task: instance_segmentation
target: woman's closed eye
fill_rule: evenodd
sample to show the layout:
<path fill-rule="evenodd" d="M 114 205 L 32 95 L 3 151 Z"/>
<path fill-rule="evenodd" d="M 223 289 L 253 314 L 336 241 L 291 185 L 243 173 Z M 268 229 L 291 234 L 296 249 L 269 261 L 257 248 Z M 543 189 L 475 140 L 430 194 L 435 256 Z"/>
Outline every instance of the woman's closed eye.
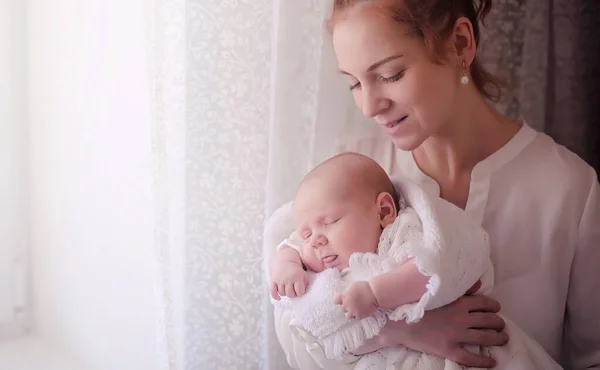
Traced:
<path fill-rule="evenodd" d="M 383 76 L 379 76 L 378 80 L 381 82 L 388 83 L 390 83 L 398 81 L 404 76 L 405 71 L 403 70 L 398 73 L 394 75 L 389 77 Z"/>
<path fill-rule="evenodd" d="M 382 75 L 382 76 L 377 77 L 377 81 L 380 82 L 387 83 L 391 83 L 399 81 L 404 75 L 406 70 L 402 70 L 394 75 L 387 77 Z M 358 82 L 354 82 L 356 83 L 350 85 L 350 89 L 351 91 L 356 89 L 360 87 L 362 83 Z"/>

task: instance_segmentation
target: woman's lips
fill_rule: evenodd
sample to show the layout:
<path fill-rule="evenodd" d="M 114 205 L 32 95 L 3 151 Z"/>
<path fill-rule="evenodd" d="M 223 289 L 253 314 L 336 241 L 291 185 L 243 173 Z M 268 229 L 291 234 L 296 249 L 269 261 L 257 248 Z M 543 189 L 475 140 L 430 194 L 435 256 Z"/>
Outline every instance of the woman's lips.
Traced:
<path fill-rule="evenodd" d="M 409 116 L 405 116 L 400 119 L 399 120 L 390 122 L 384 125 L 385 131 L 386 131 L 388 135 L 393 136 L 399 133 L 400 130 L 404 127 L 403 123 L 405 122 L 408 117 Z"/>
<path fill-rule="evenodd" d="M 404 116 L 398 120 L 389 122 L 386 124 L 384 125 L 388 128 L 392 128 L 397 125 L 403 122 L 408 116 Z"/>

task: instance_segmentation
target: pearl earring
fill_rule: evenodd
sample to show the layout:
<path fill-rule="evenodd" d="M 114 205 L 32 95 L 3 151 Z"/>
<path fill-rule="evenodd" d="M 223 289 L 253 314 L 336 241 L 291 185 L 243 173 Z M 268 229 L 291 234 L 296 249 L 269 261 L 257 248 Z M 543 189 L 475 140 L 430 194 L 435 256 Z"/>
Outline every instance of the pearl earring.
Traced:
<path fill-rule="evenodd" d="M 463 75 L 461 78 L 461 84 L 465 85 L 468 84 L 469 80 L 470 80 L 468 75 L 467 70 L 466 62 L 463 59 L 462 63 L 463 67 Z"/>

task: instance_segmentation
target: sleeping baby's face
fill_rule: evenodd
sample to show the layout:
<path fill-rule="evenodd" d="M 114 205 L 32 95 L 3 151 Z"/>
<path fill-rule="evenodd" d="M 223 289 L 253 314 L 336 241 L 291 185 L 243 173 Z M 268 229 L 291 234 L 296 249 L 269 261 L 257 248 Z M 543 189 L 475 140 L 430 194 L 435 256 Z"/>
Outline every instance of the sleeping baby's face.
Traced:
<path fill-rule="evenodd" d="M 376 252 L 383 225 L 381 221 L 380 209 L 377 196 L 373 196 L 373 192 L 362 191 L 353 181 L 345 181 L 335 173 L 337 169 L 332 169 L 331 173 L 326 171 L 304 182 L 298 191 L 294 204 L 294 214 L 297 230 L 303 241 L 302 258 L 307 267 L 313 271 L 318 272 L 328 268 L 336 268 L 341 270 L 348 267 L 350 255 L 356 252 Z"/>

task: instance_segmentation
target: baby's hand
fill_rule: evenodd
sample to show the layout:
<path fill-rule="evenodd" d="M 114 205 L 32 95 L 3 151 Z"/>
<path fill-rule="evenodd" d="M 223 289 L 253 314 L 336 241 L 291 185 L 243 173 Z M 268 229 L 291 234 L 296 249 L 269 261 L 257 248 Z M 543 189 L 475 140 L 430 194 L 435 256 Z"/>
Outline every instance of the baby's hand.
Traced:
<path fill-rule="evenodd" d="M 293 262 L 283 262 L 273 269 L 271 276 L 271 288 L 270 286 L 271 295 L 275 300 L 279 300 L 280 296 L 297 297 L 304 295 L 308 284 L 308 274 L 302 267 L 300 264 Z"/>
<path fill-rule="evenodd" d="M 361 319 L 372 315 L 378 309 L 378 302 L 368 282 L 364 281 L 359 281 L 352 284 L 341 293 L 336 294 L 334 297 L 334 303 L 341 306 L 342 310 L 346 313 L 346 317 L 350 319 Z"/>

